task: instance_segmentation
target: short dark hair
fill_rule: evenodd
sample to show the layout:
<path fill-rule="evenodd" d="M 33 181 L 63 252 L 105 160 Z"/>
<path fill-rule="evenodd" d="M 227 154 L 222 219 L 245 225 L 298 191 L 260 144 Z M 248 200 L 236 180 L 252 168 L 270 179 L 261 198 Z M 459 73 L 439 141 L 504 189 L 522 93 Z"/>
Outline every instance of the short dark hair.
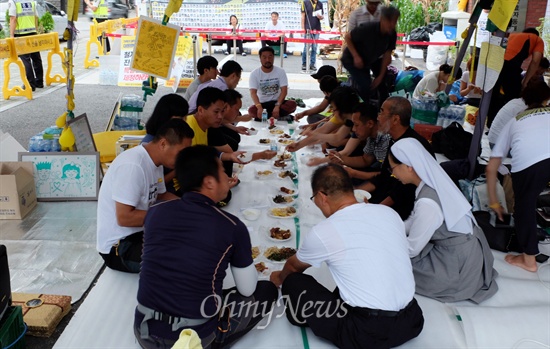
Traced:
<path fill-rule="evenodd" d="M 540 34 L 538 30 L 536 28 L 532 27 L 527 27 L 529 28 L 526 28 L 521 32 L 525 33 L 534 34 L 538 36 L 540 36 Z"/>
<path fill-rule="evenodd" d="M 369 121 L 374 121 L 376 124 L 378 115 L 378 111 L 377 107 L 371 104 L 363 102 L 359 104 L 358 109 L 359 114 L 360 112 L 359 120 L 364 124 L 365 124 Z"/>
<path fill-rule="evenodd" d="M 278 17 L 279 17 L 279 13 L 274 11 L 270 14 L 273 15 L 274 14 Z"/>
<path fill-rule="evenodd" d="M 273 55 L 275 54 L 274 49 L 270 46 L 264 46 L 266 47 L 262 47 L 259 51 L 258 55 L 261 56 L 263 52 L 269 52 L 273 54 Z"/>
<path fill-rule="evenodd" d="M 197 145 L 185 148 L 177 155 L 175 168 L 176 172 L 176 177 L 180 185 L 182 193 L 201 190 L 204 178 L 208 176 L 213 176 L 218 182 L 220 179 L 218 173 L 219 169 L 218 156 L 218 152 L 214 147 L 203 145 Z"/>
<path fill-rule="evenodd" d="M 399 96 L 391 96 L 385 100 L 390 103 L 389 113 L 392 115 L 398 115 L 400 119 L 400 124 L 403 126 L 410 126 L 410 122 L 412 111 L 412 107 L 410 102 L 406 98 Z"/>
<path fill-rule="evenodd" d="M 463 71 L 461 67 L 457 67 L 456 71 L 455 72 L 455 76 L 457 80 L 461 78 L 463 74 Z"/>
<path fill-rule="evenodd" d="M 337 110 L 341 113 L 349 114 L 356 111 L 359 103 L 359 98 L 357 94 L 353 88 L 346 86 L 340 86 L 333 91 L 329 97 L 329 101 L 335 105 Z"/>
<path fill-rule="evenodd" d="M 237 75 L 240 75 L 243 70 L 242 66 L 237 62 L 233 60 L 229 60 L 223 65 L 219 75 L 223 77 L 228 77 L 233 73 L 237 73 Z"/>
<path fill-rule="evenodd" d="M 322 92 L 331 93 L 337 88 L 338 88 L 341 84 L 339 80 L 332 76 L 327 75 L 322 77 L 319 81 L 319 87 Z"/>
<path fill-rule="evenodd" d="M 316 169 L 313 174 L 311 181 L 312 191 L 314 194 L 320 191 L 324 192 L 327 195 L 337 195 L 353 193 L 353 183 L 351 178 L 347 172 L 342 166 L 335 164 L 327 164 Z"/>
<path fill-rule="evenodd" d="M 176 118 L 172 118 L 160 126 L 158 132 L 156 133 L 152 142 L 159 142 L 162 138 L 166 139 L 169 145 L 176 145 L 181 144 L 184 139 L 190 139 L 194 138 L 194 132 L 188 124 L 182 119 Z"/>
<path fill-rule="evenodd" d="M 443 73 L 447 74 L 450 74 L 452 71 L 452 67 L 448 64 L 442 64 L 441 66 L 440 64 L 439 71 L 445 72 Z"/>
<path fill-rule="evenodd" d="M 207 55 L 202 57 L 197 61 L 197 70 L 199 74 L 199 75 L 203 75 L 206 69 L 217 68 L 218 64 L 218 62 L 216 58 L 212 56 Z"/>
<path fill-rule="evenodd" d="M 535 77 L 528 82 L 526 86 L 522 91 L 521 95 L 527 106 L 533 106 L 540 105 L 546 100 L 550 99 L 550 88 L 547 83 L 537 77 Z"/>
<path fill-rule="evenodd" d="M 384 18 L 390 20 L 394 20 L 399 18 L 400 16 L 400 12 L 396 7 L 390 6 L 386 6 L 381 8 L 381 18 Z"/>
<path fill-rule="evenodd" d="M 160 127 L 173 117 L 185 117 L 188 113 L 189 106 L 187 101 L 180 95 L 172 93 L 161 97 L 157 103 L 151 115 L 147 121 L 145 126 L 147 134 L 154 136 L 156 135 Z"/>
<path fill-rule="evenodd" d="M 206 109 L 216 102 L 220 100 L 226 103 L 226 98 L 223 90 L 213 87 L 206 87 L 198 93 L 196 104 L 198 109 L 199 106 Z"/>
<path fill-rule="evenodd" d="M 242 101 L 242 94 L 237 91 L 233 89 L 226 89 L 224 92 L 226 103 L 230 106 L 234 106 L 240 98 Z"/>

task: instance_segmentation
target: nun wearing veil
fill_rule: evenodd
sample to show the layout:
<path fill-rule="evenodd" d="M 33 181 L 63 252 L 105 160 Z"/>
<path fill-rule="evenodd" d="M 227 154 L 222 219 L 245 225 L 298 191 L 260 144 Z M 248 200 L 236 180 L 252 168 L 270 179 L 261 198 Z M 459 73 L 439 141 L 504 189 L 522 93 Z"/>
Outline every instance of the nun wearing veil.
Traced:
<path fill-rule="evenodd" d="M 471 211 L 471 207 L 459 190 L 436 161 L 416 139 L 408 138 L 397 141 L 391 148 L 389 156 L 390 170 L 395 177 L 404 184 L 413 184 L 417 186 L 415 203 L 413 211 L 405 223 L 409 247 L 409 253 L 413 267 L 417 293 L 444 302 L 467 300 L 479 303 L 491 297 L 498 289 L 495 279 L 498 274 L 493 268 L 494 260 L 489 246 L 483 233 L 476 223 Z"/>

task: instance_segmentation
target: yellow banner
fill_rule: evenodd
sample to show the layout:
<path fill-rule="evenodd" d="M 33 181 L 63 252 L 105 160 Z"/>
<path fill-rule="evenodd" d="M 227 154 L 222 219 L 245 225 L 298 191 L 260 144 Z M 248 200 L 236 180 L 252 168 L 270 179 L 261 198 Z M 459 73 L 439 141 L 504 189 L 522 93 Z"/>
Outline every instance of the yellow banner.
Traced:
<path fill-rule="evenodd" d="M 119 69 L 118 78 L 118 86 L 128 86 L 141 87 L 144 80 L 147 80 L 149 76 L 148 74 L 132 70 L 131 67 L 131 63 L 135 45 L 135 36 L 122 36 L 121 39 L 121 52 Z"/>
<path fill-rule="evenodd" d="M 9 58 L 11 54 L 11 45 L 9 44 L 7 39 L 0 39 L 0 59 L 2 59 Z"/>
<path fill-rule="evenodd" d="M 51 33 L 34 35 L 22 37 L 14 38 L 14 43 L 16 51 L 18 55 L 26 54 L 40 51 L 53 50 L 58 44 L 58 33 L 55 32 Z"/>
<path fill-rule="evenodd" d="M 164 25 L 159 21 L 147 17 L 141 16 L 139 20 L 137 36 L 131 67 L 133 69 L 159 78 L 170 79 L 170 73 L 180 31 L 178 26 L 170 24 Z"/>
<path fill-rule="evenodd" d="M 506 31 L 511 18 L 518 2 L 518 0 L 495 0 L 492 8 L 489 14 L 488 19 L 498 27 L 502 31 Z"/>

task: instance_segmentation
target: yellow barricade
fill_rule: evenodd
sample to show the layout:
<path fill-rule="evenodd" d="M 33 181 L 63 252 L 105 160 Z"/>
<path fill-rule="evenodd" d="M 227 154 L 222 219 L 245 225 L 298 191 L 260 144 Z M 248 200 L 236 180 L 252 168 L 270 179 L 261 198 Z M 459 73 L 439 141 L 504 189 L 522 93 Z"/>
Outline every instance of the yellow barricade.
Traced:
<path fill-rule="evenodd" d="M 23 96 L 28 99 L 32 99 L 32 91 L 29 83 L 26 77 L 24 65 L 18 55 L 27 54 L 35 52 L 49 50 L 48 55 L 48 62 L 45 77 L 45 82 L 48 87 L 52 83 L 67 83 L 67 68 L 63 63 L 64 76 L 59 74 L 50 77 L 52 66 L 52 55 L 59 55 L 64 64 L 65 58 L 64 54 L 60 49 L 58 36 L 58 32 L 50 32 L 51 33 L 33 35 L 24 37 L 10 38 L 0 40 L 0 58 L 5 59 L 4 64 L 4 74 L 5 78 L 2 90 L 4 97 L 6 100 L 13 96 Z M 12 63 L 18 66 L 19 70 L 25 89 L 19 86 L 9 89 L 10 73 L 9 67 Z"/>
<path fill-rule="evenodd" d="M 86 45 L 86 54 L 84 60 L 84 68 L 87 69 L 91 67 L 99 67 L 99 59 L 90 59 L 91 53 L 91 46 L 96 44 L 97 48 L 98 56 L 104 56 L 103 44 L 100 40 L 100 37 L 105 33 L 109 34 L 111 33 L 115 33 L 117 30 L 122 29 L 131 24 L 137 23 L 138 18 L 119 18 L 121 19 L 110 20 L 99 23 L 94 19 L 90 26 L 90 30 L 89 39 Z"/>

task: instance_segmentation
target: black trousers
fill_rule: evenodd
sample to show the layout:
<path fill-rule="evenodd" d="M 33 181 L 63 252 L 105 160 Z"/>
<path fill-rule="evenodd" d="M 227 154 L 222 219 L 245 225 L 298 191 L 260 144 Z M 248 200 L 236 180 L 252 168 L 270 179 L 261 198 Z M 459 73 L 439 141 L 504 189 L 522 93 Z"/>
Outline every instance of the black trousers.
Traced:
<path fill-rule="evenodd" d="M 140 269 L 141 258 L 143 247 L 143 232 L 137 232 L 119 241 L 118 246 L 113 246 L 109 254 L 104 254 L 100 253 L 101 257 L 104 259 L 106 266 L 114 270 L 131 273 L 139 273 Z"/>
<path fill-rule="evenodd" d="M 535 255 L 539 253 L 538 245 L 536 215 L 536 200 L 546 185 L 550 180 L 550 158 L 534 164 L 520 172 L 512 173 L 512 182 L 514 193 L 514 217 L 517 237 L 520 245 L 523 249 L 523 252 L 529 255 Z"/>
<path fill-rule="evenodd" d="M 238 49 L 238 53 L 241 54 L 244 52 L 243 45 L 243 41 L 241 40 L 235 40 L 235 47 L 239 48 Z M 231 53 L 234 43 L 233 45 L 233 40 L 228 40 L 226 41 L 227 47 L 227 52 Z"/>
<path fill-rule="evenodd" d="M 289 302 L 286 312 L 288 320 L 294 325 L 304 327 L 310 327 L 314 334 L 330 341 L 340 348 L 388 348 L 400 345 L 419 335 L 422 330 L 424 321 L 421 309 L 414 298 L 408 306 L 393 316 L 388 316 L 383 312 L 377 315 L 372 315 L 374 310 L 348 306 L 341 298 L 337 289 L 332 293 L 319 283 L 311 276 L 295 272 L 287 277 L 282 286 L 282 292 Z"/>
<path fill-rule="evenodd" d="M 22 61 L 25 68 L 26 77 L 31 87 L 44 87 L 44 76 L 41 56 L 39 52 L 32 52 L 34 53 L 25 54 L 18 56 Z M 21 37 L 33 35 L 37 35 L 34 33 L 32 34 L 20 35 L 16 35 L 16 37 Z"/>

